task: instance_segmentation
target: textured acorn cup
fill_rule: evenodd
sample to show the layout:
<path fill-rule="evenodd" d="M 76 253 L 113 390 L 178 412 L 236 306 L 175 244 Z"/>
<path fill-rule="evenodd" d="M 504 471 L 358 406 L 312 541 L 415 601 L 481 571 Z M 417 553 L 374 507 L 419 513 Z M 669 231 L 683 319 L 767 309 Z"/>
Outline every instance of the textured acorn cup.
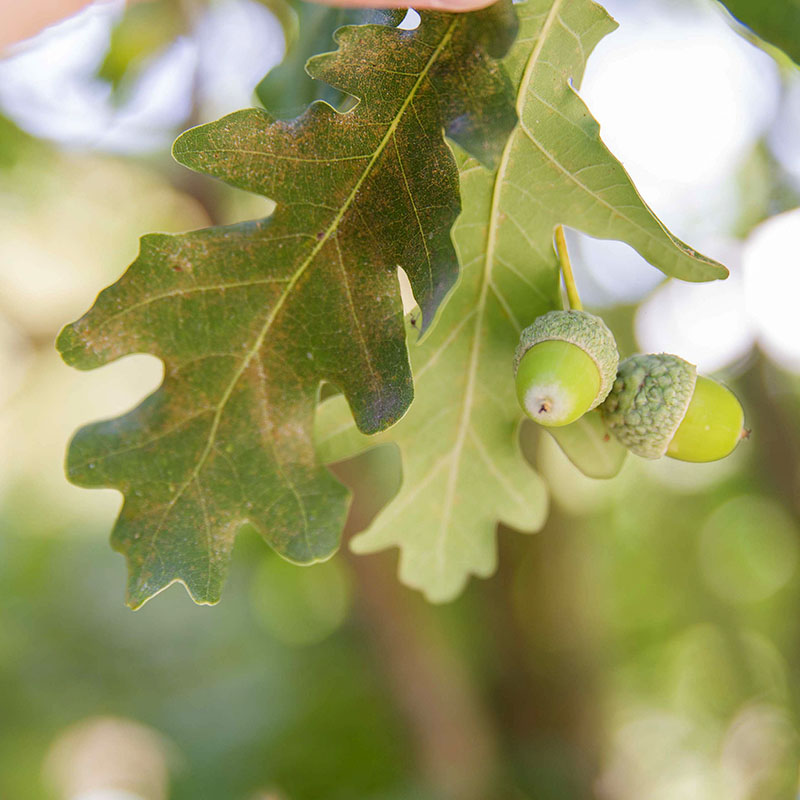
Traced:
<path fill-rule="evenodd" d="M 613 334 L 600 318 L 587 312 L 575 310 L 555 310 L 538 317 L 533 323 L 522 331 L 514 360 L 517 397 L 525 413 L 538 423 L 547 426 L 561 426 L 570 424 L 603 401 L 612 387 L 616 374 L 619 358 Z"/>
<path fill-rule="evenodd" d="M 730 454 L 742 438 L 744 417 L 741 404 L 730 390 L 711 379 L 697 375 L 695 366 L 676 356 L 668 354 L 634 355 L 620 363 L 617 378 L 612 389 L 601 408 L 606 425 L 629 450 L 643 458 L 656 459 L 666 455 L 683 461 L 704 462 L 718 460 Z"/>

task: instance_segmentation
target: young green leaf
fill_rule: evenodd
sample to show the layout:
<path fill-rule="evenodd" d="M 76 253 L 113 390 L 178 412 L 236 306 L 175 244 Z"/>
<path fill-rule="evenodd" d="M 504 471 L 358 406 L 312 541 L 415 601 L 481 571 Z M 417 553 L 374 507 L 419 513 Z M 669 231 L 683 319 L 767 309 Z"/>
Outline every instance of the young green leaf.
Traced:
<path fill-rule="evenodd" d="M 598 479 L 610 479 L 618 474 L 626 458 L 628 451 L 606 428 L 599 409 L 595 409 L 569 425 L 561 427 L 553 427 L 546 429 L 570 461 L 587 477 Z"/>
<path fill-rule="evenodd" d="M 547 512 L 544 486 L 520 453 L 517 434 L 521 413 L 515 396 L 512 361 L 520 330 L 540 314 L 560 306 L 558 266 L 553 247 L 554 227 L 565 222 L 594 236 L 624 240 L 666 273 L 692 280 L 706 280 L 727 274 L 722 266 L 696 253 L 669 233 L 640 198 L 628 175 L 599 139 L 599 128 L 571 86 L 580 84 L 589 52 L 615 25 L 603 9 L 588 0 L 531 0 L 517 5 L 521 33 L 505 62 L 517 91 L 518 126 L 508 141 L 496 172 L 489 172 L 470 158 L 461 170 L 464 210 L 453 232 L 463 269 L 460 284 L 447 303 L 433 332 L 411 352 L 417 399 L 408 413 L 394 428 L 369 439 L 354 432 L 340 397 L 324 403 L 318 415 L 317 435 L 322 457 L 341 458 L 368 445 L 395 441 L 402 453 L 404 480 L 400 492 L 351 545 L 359 554 L 399 546 L 401 581 L 422 590 L 431 601 L 446 601 L 458 595 L 470 575 L 491 575 L 496 563 L 495 529 L 498 521 L 527 532 L 540 528 Z"/>
<path fill-rule="evenodd" d="M 413 397 L 396 268 L 405 266 L 427 325 L 458 274 L 449 230 L 459 211 L 457 167 L 442 130 L 486 162 L 495 160 L 515 119 L 508 81 L 493 56 L 503 56 L 517 31 L 511 3 L 502 3 L 469 15 L 424 13 L 419 28 L 410 32 L 377 25 L 339 28 L 337 51 L 310 60 L 309 74 L 360 100 L 348 114 L 316 102 L 296 121 L 274 121 L 264 110 L 248 109 L 184 133 L 173 148 L 181 163 L 277 201 L 277 208 L 268 219 L 174 236 L 154 234 L 143 237 L 139 257 L 118 282 L 101 293 L 91 311 L 61 332 L 57 345 L 67 363 L 88 370 L 130 353 L 152 353 L 165 361 L 165 383 L 130 414 L 81 429 L 70 446 L 67 468 L 70 479 L 81 485 L 119 488 L 126 499 L 111 541 L 129 560 L 128 602 L 135 607 L 174 581 L 182 581 L 197 602 L 215 602 L 219 596 L 236 531 L 245 520 L 253 523 L 276 550 L 290 560 L 307 563 L 329 557 L 337 547 L 347 507 L 347 492 L 316 459 L 312 440 L 313 416 L 322 379 L 344 391 L 360 430 L 373 433 L 400 418 Z"/>

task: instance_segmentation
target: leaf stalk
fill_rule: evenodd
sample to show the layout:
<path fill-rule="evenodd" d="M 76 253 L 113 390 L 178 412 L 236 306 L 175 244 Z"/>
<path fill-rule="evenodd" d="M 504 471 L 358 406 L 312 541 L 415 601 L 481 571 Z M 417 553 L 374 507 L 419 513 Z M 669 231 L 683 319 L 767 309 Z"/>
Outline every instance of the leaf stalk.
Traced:
<path fill-rule="evenodd" d="M 562 225 L 558 225 L 555 230 L 555 239 L 556 249 L 567 295 L 568 303 L 571 310 L 583 310 L 583 306 L 578 291 L 568 253 L 564 230 Z"/>

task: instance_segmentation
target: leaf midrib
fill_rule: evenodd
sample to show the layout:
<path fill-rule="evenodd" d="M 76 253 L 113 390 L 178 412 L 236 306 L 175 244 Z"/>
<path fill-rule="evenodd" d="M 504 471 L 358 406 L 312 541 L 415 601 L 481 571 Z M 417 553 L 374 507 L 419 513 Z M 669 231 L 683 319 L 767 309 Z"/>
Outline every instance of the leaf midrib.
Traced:
<path fill-rule="evenodd" d="M 436 550 L 436 559 L 439 571 L 443 571 L 446 543 L 451 521 L 457 481 L 460 470 L 461 454 L 468 433 L 477 376 L 480 336 L 482 331 L 485 307 L 491 282 L 499 219 L 500 198 L 508 165 L 519 127 L 516 127 L 507 139 L 494 181 L 481 289 L 477 308 L 476 321 L 471 344 L 466 388 L 458 423 L 458 436 L 451 454 L 452 464 L 446 489 L 445 502 Z M 555 0 L 542 26 L 535 46 L 530 55 L 523 74 L 517 96 L 517 113 L 521 123 L 527 89 L 532 79 L 532 74 L 550 30 L 558 14 L 563 0 Z"/>

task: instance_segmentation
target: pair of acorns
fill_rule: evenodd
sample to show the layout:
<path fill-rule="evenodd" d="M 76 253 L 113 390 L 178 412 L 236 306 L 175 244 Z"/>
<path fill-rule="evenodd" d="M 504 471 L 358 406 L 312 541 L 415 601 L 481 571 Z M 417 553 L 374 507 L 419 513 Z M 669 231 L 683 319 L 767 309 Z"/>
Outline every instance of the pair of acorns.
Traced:
<path fill-rule="evenodd" d="M 600 317 L 581 310 L 556 310 L 544 314 L 522 331 L 514 362 L 517 395 L 524 412 L 537 423 L 547 426 L 564 426 L 576 421 L 586 412 L 599 406 L 606 426 L 630 451 L 644 458 L 656 459 L 664 455 L 690 462 L 714 461 L 729 455 L 745 435 L 743 408 L 731 390 L 710 378 L 698 376 L 696 366 L 671 354 L 637 354 L 620 362 L 614 336 Z"/>

